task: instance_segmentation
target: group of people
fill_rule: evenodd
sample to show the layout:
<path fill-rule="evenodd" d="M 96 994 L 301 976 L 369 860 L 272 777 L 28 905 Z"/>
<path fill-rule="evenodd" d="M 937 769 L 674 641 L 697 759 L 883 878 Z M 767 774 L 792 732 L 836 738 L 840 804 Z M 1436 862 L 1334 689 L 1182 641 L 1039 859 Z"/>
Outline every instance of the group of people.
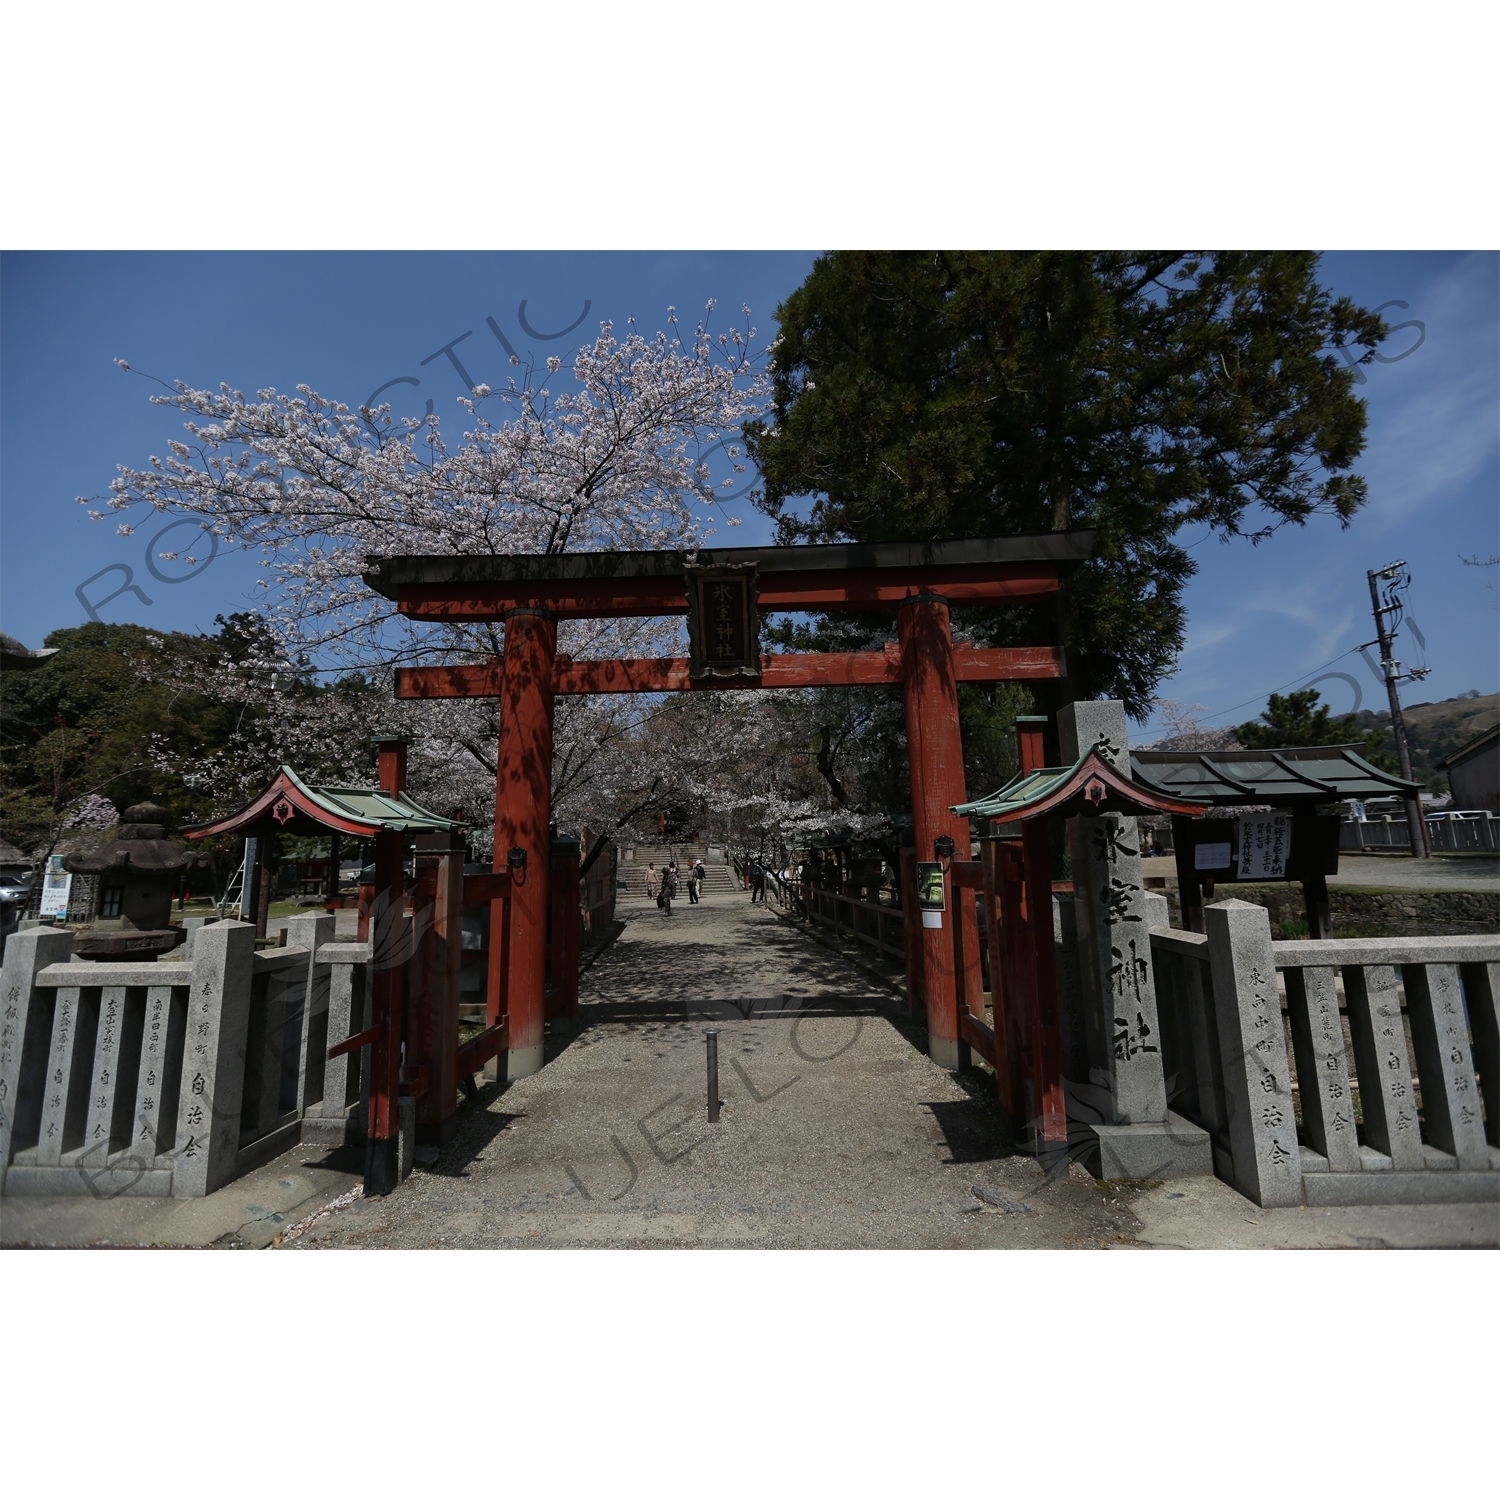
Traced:
<path fill-rule="evenodd" d="M 706 871 L 702 860 L 689 860 L 684 871 L 680 873 L 675 859 L 659 872 L 653 864 L 649 865 L 646 878 L 646 892 L 648 899 L 655 899 L 656 903 L 667 915 L 671 916 L 671 902 L 677 895 L 681 885 L 685 883 L 690 904 L 698 904 Z"/>
<path fill-rule="evenodd" d="M 701 860 L 689 859 L 681 872 L 675 859 L 658 872 L 654 863 L 648 865 L 645 880 L 645 895 L 654 901 L 670 917 L 672 903 L 684 884 L 690 904 L 698 904 L 707 870 Z M 759 861 L 752 859 L 746 871 L 752 903 L 766 903 L 768 872 Z"/>

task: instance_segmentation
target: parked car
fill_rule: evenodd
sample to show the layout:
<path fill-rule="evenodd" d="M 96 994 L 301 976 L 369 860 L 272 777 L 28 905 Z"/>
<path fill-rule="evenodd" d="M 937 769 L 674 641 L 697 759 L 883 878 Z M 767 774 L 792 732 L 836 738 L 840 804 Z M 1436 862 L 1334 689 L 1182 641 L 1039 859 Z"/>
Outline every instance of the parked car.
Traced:
<path fill-rule="evenodd" d="M 0 876 L 0 951 L 3 951 L 3 940 L 18 927 L 20 919 L 24 916 L 31 892 L 31 878 L 29 874 Z"/>

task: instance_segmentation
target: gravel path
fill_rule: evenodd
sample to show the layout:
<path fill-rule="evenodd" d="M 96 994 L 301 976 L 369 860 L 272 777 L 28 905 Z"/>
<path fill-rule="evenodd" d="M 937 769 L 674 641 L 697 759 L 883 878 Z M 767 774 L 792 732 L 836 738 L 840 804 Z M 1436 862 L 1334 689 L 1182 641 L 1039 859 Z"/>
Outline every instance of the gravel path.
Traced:
<path fill-rule="evenodd" d="M 357 1200 L 319 1219 L 285 1249 L 479 1247 L 968 1248 L 1337 1247 L 1494 1245 L 1498 1235 L 1494 1208 L 1259 1210 L 1213 1177 L 1153 1185 L 1095 1184 L 1080 1166 L 1049 1182 L 1032 1160 L 1012 1154 L 986 1072 L 950 1076 L 927 1059 L 924 1034 L 896 1017 L 890 991 L 737 893 L 678 907 L 669 919 L 639 897 L 626 899 L 622 934 L 585 975 L 579 1019 L 553 1023 L 545 1069 L 504 1089 L 492 1083 L 461 1113 L 459 1132 L 437 1160 L 385 1199 Z M 721 1120 L 706 1122 L 704 1028 L 720 1027 Z"/>
<path fill-rule="evenodd" d="M 386 1199 L 354 1203 L 296 1241 L 296 1246 L 570 1246 L 961 1247 L 1122 1243 L 1139 1227 L 1119 1194 L 1100 1193 L 1083 1172 L 1049 1184 L 1031 1160 L 1011 1155 L 985 1073 L 956 1080 L 925 1057 L 922 1034 L 891 1018 L 891 995 L 837 956 L 782 925 L 739 893 L 678 905 L 669 919 L 637 897 L 628 899 L 621 936 L 585 976 L 579 1021 L 555 1023 L 543 1072 L 503 1089 L 489 1085 L 440 1159 Z M 720 1027 L 721 1120 L 706 1122 L 704 1027 Z"/>
<path fill-rule="evenodd" d="M 1415 860 L 1408 855 L 1356 855 L 1340 854 L 1338 875 L 1329 877 L 1329 886 L 1353 886 L 1369 888 L 1394 888 L 1436 891 L 1500 891 L 1500 858 L 1480 856 L 1442 857 Z"/>

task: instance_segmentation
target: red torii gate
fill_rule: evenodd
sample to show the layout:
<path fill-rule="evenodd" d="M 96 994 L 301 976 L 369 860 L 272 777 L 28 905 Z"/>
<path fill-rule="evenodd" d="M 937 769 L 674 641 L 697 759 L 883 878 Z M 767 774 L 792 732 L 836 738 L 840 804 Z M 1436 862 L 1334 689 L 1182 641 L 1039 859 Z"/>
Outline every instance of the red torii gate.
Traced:
<path fill-rule="evenodd" d="M 526 1077 L 542 1067 L 554 699 L 555 695 L 901 683 L 904 689 L 915 839 L 919 854 L 946 836 L 967 853 L 969 824 L 950 810 L 966 801 L 956 682 L 1047 679 L 1064 675 L 1060 650 L 1046 647 L 980 649 L 952 643 L 948 606 L 1042 598 L 1056 593 L 1061 573 L 1090 556 L 1092 531 L 927 542 L 509 556 L 412 556 L 374 559 L 363 580 L 411 618 L 455 622 L 504 621 L 505 654 L 478 664 L 399 669 L 396 694 L 406 699 L 493 696 L 500 700 L 494 870 L 510 872 L 509 894 L 492 903 L 488 1023 L 508 1019 L 508 1077 Z M 880 652 L 761 656 L 756 612 L 896 611 L 899 643 Z M 557 619 L 676 615 L 690 615 L 691 658 L 577 661 L 556 654 Z M 947 1069 L 960 1064 L 953 948 L 943 931 L 919 927 L 921 984 L 932 1058 Z"/>

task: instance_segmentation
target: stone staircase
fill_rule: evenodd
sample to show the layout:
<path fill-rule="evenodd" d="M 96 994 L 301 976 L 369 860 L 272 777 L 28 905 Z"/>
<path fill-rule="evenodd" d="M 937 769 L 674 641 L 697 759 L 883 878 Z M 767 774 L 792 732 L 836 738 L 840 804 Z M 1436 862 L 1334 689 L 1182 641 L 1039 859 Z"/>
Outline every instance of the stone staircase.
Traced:
<path fill-rule="evenodd" d="M 708 851 L 700 844 L 656 847 L 635 847 L 633 861 L 621 858 L 617 866 L 618 889 L 643 895 L 648 867 L 654 863 L 658 872 L 669 862 L 675 860 L 681 874 L 690 860 L 701 859 L 705 867 L 703 893 L 725 893 L 743 890 L 743 886 L 732 867 L 721 858 L 710 859 Z M 681 893 L 682 899 L 686 898 L 685 888 Z"/>

